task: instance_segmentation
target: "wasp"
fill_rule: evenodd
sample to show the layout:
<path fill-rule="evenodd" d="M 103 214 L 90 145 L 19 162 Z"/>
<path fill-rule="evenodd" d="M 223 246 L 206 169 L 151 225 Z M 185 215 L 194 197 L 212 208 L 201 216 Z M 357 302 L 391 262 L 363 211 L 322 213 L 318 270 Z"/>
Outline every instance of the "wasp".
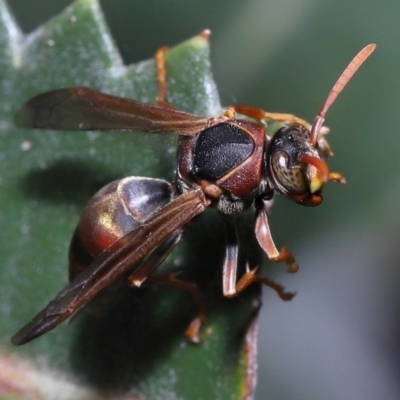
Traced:
<path fill-rule="evenodd" d="M 375 44 L 369 44 L 358 53 L 337 80 L 312 124 L 290 114 L 269 113 L 253 107 L 241 106 L 228 107 L 222 116 L 211 117 L 195 115 L 175 109 L 164 102 L 166 84 L 164 62 L 165 47 L 156 54 L 159 85 L 159 97 L 156 106 L 99 92 L 85 87 L 65 88 L 43 93 L 26 102 L 17 113 L 17 124 L 27 128 L 65 130 L 125 130 L 178 135 L 177 160 L 174 184 L 161 179 L 132 176 L 112 182 L 101 189 L 87 204 L 74 233 L 69 250 L 70 282 L 55 298 L 12 338 L 12 344 L 21 345 L 51 330 L 86 306 L 89 301 L 105 293 L 105 289 L 122 278 L 132 287 L 138 287 L 144 283 L 151 283 L 155 271 L 181 239 L 186 224 L 210 207 L 214 207 L 222 217 L 226 235 L 226 247 L 222 271 L 222 290 L 225 297 L 233 297 L 254 282 L 261 282 L 275 289 L 283 300 L 291 299 L 293 295 L 284 291 L 283 287 L 267 278 L 258 276 L 255 269 L 247 268 L 242 277 L 238 277 L 238 259 L 239 245 L 234 218 L 255 205 L 255 235 L 260 246 L 271 261 L 287 263 L 289 272 L 296 272 L 299 267 L 288 248 L 277 249 L 272 238 L 267 215 L 274 194 L 278 193 L 303 206 L 318 206 L 322 201 L 322 187 L 328 181 L 345 182 L 341 173 L 330 172 L 324 160 L 332 154 L 324 135 L 329 130 L 323 126 L 327 111 L 356 71 L 375 49 Z M 185 333 L 193 342 L 198 341 L 198 330 L 205 318 L 205 312 L 197 286 L 167 274 L 163 280 L 190 292 L 197 303 L 198 314 Z M 264 119 L 271 119 L 284 124 L 274 135 L 268 134 Z M 237 118 L 236 114 L 242 114 L 246 119 Z"/>

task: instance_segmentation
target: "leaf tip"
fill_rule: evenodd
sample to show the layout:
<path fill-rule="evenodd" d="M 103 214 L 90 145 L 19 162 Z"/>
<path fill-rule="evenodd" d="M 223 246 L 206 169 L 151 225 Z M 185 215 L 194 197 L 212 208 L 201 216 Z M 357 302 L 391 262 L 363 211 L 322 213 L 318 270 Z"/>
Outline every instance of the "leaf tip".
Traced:
<path fill-rule="evenodd" d="M 207 29 L 204 29 L 198 36 L 199 38 L 207 41 L 211 35 L 211 30 Z"/>
<path fill-rule="evenodd" d="M 81 5 L 99 5 L 99 1 L 97 0 L 76 0 L 75 4 L 78 5 L 78 4 Z"/>
<path fill-rule="evenodd" d="M 205 29 L 188 41 L 191 45 L 200 49 L 203 48 L 207 48 L 209 45 L 209 38 L 211 35 L 211 30 L 207 29 Z"/>

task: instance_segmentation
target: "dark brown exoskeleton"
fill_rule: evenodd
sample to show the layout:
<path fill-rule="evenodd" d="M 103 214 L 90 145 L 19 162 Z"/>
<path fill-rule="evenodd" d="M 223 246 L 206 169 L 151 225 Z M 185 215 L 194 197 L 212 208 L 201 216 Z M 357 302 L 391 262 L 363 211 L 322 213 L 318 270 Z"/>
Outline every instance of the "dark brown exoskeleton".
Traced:
<path fill-rule="evenodd" d="M 345 181 L 341 174 L 331 173 L 323 159 L 330 155 L 330 148 L 323 135 L 328 130 L 322 126 L 328 109 L 354 73 L 373 51 L 376 45 L 369 45 L 359 52 L 337 81 L 311 127 L 307 122 L 289 114 L 276 114 L 245 106 L 229 107 L 221 117 L 203 117 L 179 111 L 167 106 L 146 104 L 105 94 L 86 88 L 67 88 L 41 94 L 27 102 L 18 112 L 17 121 L 21 126 L 42 129 L 87 130 L 131 130 L 179 134 L 178 158 L 175 185 L 159 179 L 131 177 L 110 183 L 98 192 L 86 206 L 72 240 L 70 251 L 71 282 L 30 322 L 14 335 L 12 342 L 17 345 L 23 344 L 52 329 L 79 310 L 108 286 L 126 276 L 131 286 L 138 286 L 151 280 L 154 272 L 180 239 L 185 225 L 209 206 L 215 207 L 223 216 L 227 241 L 223 271 L 223 294 L 228 297 L 235 295 L 253 282 L 258 281 L 274 288 L 284 300 L 293 297 L 274 282 L 256 275 L 254 270 L 249 270 L 238 280 L 237 273 L 238 243 L 234 217 L 244 212 L 254 203 L 256 209 L 255 234 L 261 247 L 272 261 L 287 263 L 290 272 L 295 272 L 298 267 L 292 254 L 285 248 L 278 251 L 271 236 L 266 213 L 275 191 L 302 205 L 315 206 L 322 202 L 321 190 L 326 181 Z M 198 314 L 188 329 L 187 334 L 191 340 L 196 341 L 199 327 L 205 316 L 200 294 L 195 285 L 181 281 L 172 276 L 166 276 L 165 281 L 191 292 L 197 302 Z M 165 72 L 160 51 L 156 60 L 159 72 L 160 92 L 159 104 L 165 99 Z M 267 135 L 265 124 L 260 122 L 267 118 L 286 124 L 272 136 Z M 236 118 L 236 112 L 249 117 L 256 122 Z"/>

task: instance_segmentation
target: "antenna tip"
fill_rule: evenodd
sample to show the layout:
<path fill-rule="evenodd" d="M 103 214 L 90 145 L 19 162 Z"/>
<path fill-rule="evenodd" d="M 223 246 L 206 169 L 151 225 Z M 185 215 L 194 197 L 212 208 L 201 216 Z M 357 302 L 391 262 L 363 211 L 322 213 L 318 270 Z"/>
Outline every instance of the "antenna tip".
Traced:
<path fill-rule="evenodd" d="M 364 50 L 363 48 L 362 52 L 366 52 L 369 56 L 376 48 L 378 46 L 374 43 L 372 43 L 364 47 Z"/>

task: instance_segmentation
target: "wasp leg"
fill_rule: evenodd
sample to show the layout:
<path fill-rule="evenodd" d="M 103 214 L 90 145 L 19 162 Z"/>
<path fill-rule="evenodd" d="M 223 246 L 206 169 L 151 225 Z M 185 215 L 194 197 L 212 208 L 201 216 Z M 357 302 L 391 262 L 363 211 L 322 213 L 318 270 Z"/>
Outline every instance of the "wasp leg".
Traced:
<path fill-rule="evenodd" d="M 177 109 L 177 108 L 167 102 L 166 98 L 167 80 L 167 73 L 165 63 L 166 65 L 166 53 L 169 49 L 168 45 L 163 47 L 159 48 L 156 52 L 154 57 L 155 61 L 157 76 L 158 90 L 157 101 L 157 105 L 164 108 Z"/>
<path fill-rule="evenodd" d="M 256 201 L 256 214 L 255 231 L 256 237 L 261 247 L 265 252 L 270 260 L 276 262 L 286 262 L 288 268 L 288 272 L 292 273 L 297 272 L 298 268 L 299 268 L 296 262 L 294 257 L 289 250 L 285 247 L 278 251 L 274 243 L 269 226 L 268 221 L 267 212 L 268 206 L 266 200 Z"/>
<path fill-rule="evenodd" d="M 206 319 L 205 305 L 204 304 L 203 298 L 196 284 L 190 282 L 186 282 L 178 279 L 176 277 L 177 274 L 169 275 L 169 280 L 167 283 L 171 285 L 180 289 L 188 291 L 192 296 L 196 304 L 197 308 L 197 317 L 192 320 L 185 332 L 186 335 L 191 342 L 195 343 L 199 343 L 200 341 L 198 334 L 201 326 L 205 321 Z"/>
<path fill-rule="evenodd" d="M 151 274 L 156 270 L 167 257 L 171 252 L 180 240 L 184 229 L 179 229 L 171 235 L 146 257 L 144 261 L 129 275 L 128 280 L 128 284 L 133 287 L 140 287 L 144 281 L 146 281 Z"/>
<path fill-rule="evenodd" d="M 236 225 L 233 220 L 227 218 L 223 218 L 225 231 L 226 245 L 226 249 L 224 262 L 223 267 L 223 295 L 227 297 L 232 297 L 236 295 L 237 266 L 238 262 L 238 252 L 239 246 Z"/>
<path fill-rule="evenodd" d="M 256 274 L 258 267 L 254 268 L 255 269 L 250 270 L 248 264 L 246 266 L 246 272 L 239 280 L 236 285 L 236 292 L 239 293 L 245 289 L 250 285 L 255 282 L 263 284 L 275 290 L 278 295 L 282 300 L 287 301 L 291 300 L 295 295 L 296 293 L 286 292 L 283 286 L 273 280 L 266 277 L 261 277 Z"/>
<path fill-rule="evenodd" d="M 238 113 L 261 122 L 265 119 L 271 119 L 277 122 L 282 123 L 298 123 L 305 126 L 309 129 L 311 128 L 311 124 L 307 121 L 292 114 L 284 113 L 275 113 L 267 112 L 261 109 L 255 107 L 249 106 L 234 105 L 229 107 L 229 108 L 233 109 Z"/>
<path fill-rule="evenodd" d="M 309 129 L 311 128 L 311 124 L 307 121 L 303 119 L 292 114 L 286 113 L 278 113 L 264 112 L 264 118 L 271 119 L 277 122 L 282 123 L 297 123 L 302 125 L 308 128 Z"/>
<path fill-rule="evenodd" d="M 166 101 L 167 74 L 166 67 L 165 68 L 166 60 L 166 53 L 169 49 L 168 45 L 158 49 L 155 54 L 154 59 L 155 57 L 155 62 L 157 74 L 158 85 L 158 89 L 157 104 L 164 107 L 171 108 L 175 108 Z M 211 34 L 211 30 L 205 29 L 197 36 L 202 39 L 207 41 Z"/>
<path fill-rule="evenodd" d="M 166 63 L 166 53 L 170 47 L 165 46 L 158 49 L 155 54 L 155 62 L 157 74 L 158 89 L 157 104 L 161 106 L 168 106 L 172 107 L 166 101 L 166 94 L 167 78 L 166 80 L 167 74 L 165 65 Z"/>
<path fill-rule="evenodd" d="M 185 332 L 185 334 L 190 341 L 194 343 L 200 343 L 199 332 L 201 325 L 205 322 L 206 318 L 206 314 L 204 302 L 201 293 L 196 284 L 178 279 L 177 276 L 180 272 L 171 273 L 165 272 L 160 272 L 148 278 L 145 283 L 147 285 L 160 285 L 164 284 L 172 286 L 188 292 L 191 294 L 196 304 L 197 310 L 197 315 L 190 323 L 188 327 Z"/>
<path fill-rule="evenodd" d="M 205 306 L 200 292 L 196 285 L 192 283 L 182 281 L 176 278 L 177 273 L 159 273 L 153 276 L 150 276 L 166 258 L 177 244 L 181 238 L 183 230 L 181 229 L 174 233 L 155 249 L 141 264 L 128 278 L 129 285 L 133 287 L 138 287 L 145 283 L 146 285 L 165 284 L 176 287 L 180 289 L 188 291 L 194 299 L 197 307 L 197 315 L 189 325 L 185 332 L 186 335 L 190 341 L 196 343 L 200 342 L 199 335 L 199 331 L 202 324 L 206 319 Z"/>

